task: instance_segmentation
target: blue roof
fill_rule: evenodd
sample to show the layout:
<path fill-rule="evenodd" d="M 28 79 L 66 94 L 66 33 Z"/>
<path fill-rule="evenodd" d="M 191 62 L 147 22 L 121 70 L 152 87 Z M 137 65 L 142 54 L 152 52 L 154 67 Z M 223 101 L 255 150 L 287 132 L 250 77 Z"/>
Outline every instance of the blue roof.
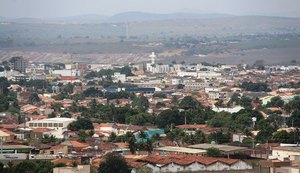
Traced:
<path fill-rule="evenodd" d="M 143 131 L 146 133 L 147 137 L 147 139 L 150 139 L 154 136 L 152 135 L 159 134 L 163 134 L 166 132 L 162 129 L 155 129 L 153 130 L 149 130 Z M 136 139 L 138 143 L 139 142 L 143 140 L 139 137 L 139 134 L 138 136 L 139 133 L 136 135 Z"/>
<path fill-rule="evenodd" d="M 144 93 L 155 92 L 155 88 L 126 88 L 125 91 L 130 92 L 139 92 Z"/>

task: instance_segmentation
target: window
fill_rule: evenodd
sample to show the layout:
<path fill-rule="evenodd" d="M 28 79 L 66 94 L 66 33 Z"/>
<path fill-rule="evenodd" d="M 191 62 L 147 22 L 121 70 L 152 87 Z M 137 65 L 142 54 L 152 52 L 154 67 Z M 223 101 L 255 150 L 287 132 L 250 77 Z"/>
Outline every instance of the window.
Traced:
<path fill-rule="evenodd" d="M 63 127 L 63 123 L 59 123 L 59 127 Z"/>
<path fill-rule="evenodd" d="M 33 127 L 33 123 L 29 123 L 29 126 L 32 127 Z"/>
<path fill-rule="evenodd" d="M 56 123 L 54 123 L 54 127 L 58 127 L 58 124 Z"/>
<path fill-rule="evenodd" d="M 53 127 L 53 124 L 52 123 L 48 123 L 48 127 Z"/>
<path fill-rule="evenodd" d="M 43 127 L 48 127 L 47 124 L 48 123 L 43 123 Z"/>
<path fill-rule="evenodd" d="M 34 123 L 34 127 L 37 127 L 37 123 Z"/>
<path fill-rule="evenodd" d="M 38 123 L 38 127 L 42 127 L 42 123 Z"/>

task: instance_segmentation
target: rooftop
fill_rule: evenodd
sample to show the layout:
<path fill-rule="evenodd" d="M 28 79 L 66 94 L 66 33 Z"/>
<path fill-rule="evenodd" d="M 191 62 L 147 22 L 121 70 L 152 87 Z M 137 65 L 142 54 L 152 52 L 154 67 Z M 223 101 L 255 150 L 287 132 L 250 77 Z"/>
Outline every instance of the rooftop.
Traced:
<path fill-rule="evenodd" d="M 75 119 L 71 118 L 58 117 L 56 118 L 48 118 L 48 119 L 34 120 L 29 122 L 46 122 L 44 121 L 51 122 L 66 122 L 75 121 Z"/>
<path fill-rule="evenodd" d="M 218 148 L 220 151 L 225 152 L 231 152 L 245 150 L 249 149 L 246 147 L 231 146 L 227 145 L 209 144 L 197 144 L 195 145 L 191 145 L 187 147 L 191 148 L 200 149 L 204 149 L 206 150 L 210 148 Z"/>
<path fill-rule="evenodd" d="M 195 162 L 201 163 L 201 164 L 205 165 L 209 165 L 213 164 L 217 162 L 221 162 L 227 164 L 227 165 L 231 165 L 239 161 L 238 159 L 234 159 L 218 158 L 208 157 L 189 155 L 175 154 L 172 154 L 168 155 L 164 155 L 166 156 L 158 155 L 150 155 L 144 158 L 139 159 L 139 161 L 147 162 L 153 164 L 157 164 L 166 165 L 172 163 L 174 163 L 180 165 L 189 165 Z"/>
<path fill-rule="evenodd" d="M 195 149 L 183 147 L 182 147 L 167 146 L 163 147 L 157 148 L 155 150 L 161 151 L 172 152 L 184 153 L 193 154 L 202 154 L 206 153 L 206 150 L 199 149 Z"/>
<path fill-rule="evenodd" d="M 296 152 L 300 152 L 300 147 L 285 147 L 281 146 L 279 147 L 274 147 L 273 150 L 277 150 L 288 151 Z"/>
<path fill-rule="evenodd" d="M 23 145 L 2 145 L 1 148 L 4 149 L 27 149 L 32 148 L 34 147 Z"/>

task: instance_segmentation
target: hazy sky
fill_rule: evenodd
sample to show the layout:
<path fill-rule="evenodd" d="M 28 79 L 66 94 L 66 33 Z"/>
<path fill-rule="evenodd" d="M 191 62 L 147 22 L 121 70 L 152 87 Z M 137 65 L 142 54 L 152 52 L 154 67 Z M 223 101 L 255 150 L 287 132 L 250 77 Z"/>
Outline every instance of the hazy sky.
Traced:
<path fill-rule="evenodd" d="M 287 16 L 300 17 L 300 0 L 0 0 L 0 16 L 13 17 L 35 17 L 42 18 L 61 17 L 88 14 L 98 14 L 111 15 L 122 12 L 131 11 L 137 11 L 161 13 L 182 12 L 207 12 L 224 13 L 242 15 L 268 15 Z"/>

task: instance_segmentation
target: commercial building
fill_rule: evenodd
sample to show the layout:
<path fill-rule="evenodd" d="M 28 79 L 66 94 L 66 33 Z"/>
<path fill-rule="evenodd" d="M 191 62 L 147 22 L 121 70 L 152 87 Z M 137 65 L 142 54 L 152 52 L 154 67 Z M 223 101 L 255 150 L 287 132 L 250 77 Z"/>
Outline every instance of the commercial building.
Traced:
<path fill-rule="evenodd" d="M 252 169 L 252 166 L 242 160 L 234 159 L 218 158 L 206 157 L 190 155 L 171 154 L 166 156 L 158 155 L 151 155 L 141 159 L 137 160 L 141 162 L 146 162 L 145 166 L 151 168 L 154 173 L 175 172 L 183 172 L 206 171 L 211 171 L 234 170 L 245 170 Z"/>
<path fill-rule="evenodd" d="M 220 150 L 223 154 L 227 154 L 227 155 L 229 159 L 229 155 L 232 154 L 239 153 L 243 153 L 243 152 L 248 150 L 248 148 L 246 147 L 232 146 L 226 145 L 210 144 L 194 144 L 196 145 L 192 145 L 188 146 L 189 148 L 200 149 L 206 150 L 210 148 L 216 148 Z"/>
<path fill-rule="evenodd" d="M 10 59 L 10 65 L 11 69 L 18 71 L 22 73 L 25 73 L 26 68 L 28 64 L 28 60 L 27 60 L 22 57 L 14 57 Z"/>
<path fill-rule="evenodd" d="M 300 156 L 300 147 L 291 147 L 281 146 L 279 147 L 274 147 L 272 151 L 272 156 L 271 156 L 274 160 L 275 158 L 282 161 L 284 161 L 285 159 L 294 160 L 299 160 Z"/>
<path fill-rule="evenodd" d="M 206 154 L 206 150 L 196 149 L 188 148 L 184 147 L 168 146 L 164 146 L 166 147 L 161 147 L 153 149 L 158 151 L 162 154 L 183 154 L 198 155 L 202 155 Z"/>
<path fill-rule="evenodd" d="M 76 120 L 75 119 L 69 118 L 51 118 L 47 119 L 35 120 L 26 122 L 26 126 L 32 129 L 41 128 L 46 128 L 54 130 L 52 132 L 51 130 L 51 135 L 53 135 L 58 138 L 63 138 L 63 132 L 67 130 L 68 125 L 72 122 Z"/>
<path fill-rule="evenodd" d="M 209 87 L 209 83 L 204 82 L 206 81 L 200 80 L 195 80 L 191 81 L 185 82 L 185 89 L 191 91 L 195 91 L 203 89 L 207 87 Z"/>

